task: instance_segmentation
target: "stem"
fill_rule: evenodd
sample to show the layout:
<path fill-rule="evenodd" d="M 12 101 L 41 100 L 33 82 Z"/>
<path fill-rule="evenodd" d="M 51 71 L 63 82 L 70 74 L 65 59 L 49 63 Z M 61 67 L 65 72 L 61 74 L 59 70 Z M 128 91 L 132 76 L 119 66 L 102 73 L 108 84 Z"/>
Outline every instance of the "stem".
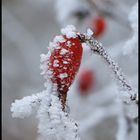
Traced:
<path fill-rule="evenodd" d="M 130 86 L 125 78 L 125 77 L 122 72 L 120 68 L 113 60 L 102 45 L 101 43 L 100 43 L 91 36 L 90 37 L 83 34 L 80 34 L 79 37 L 80 38 L 82 42 L 87 42 L 85 43 L 89 44 L 90 47 L 92 52 L 97 54 L 100 55 L 107 64 L 110 67 L 116 78 L 119 82 L 122 89 L 126 91 L 127 91 L 127 92 L 129 96 L 130 102 L 135 102 L 137 105 L 138 101 L 138 97 L 137 99 L 138 94 L 134 91 L 133 90 L 131 86 Z M 127 103 L 126 101 L 123 102 Z"/>
<path fill-rule="evenodd" d="M 59 93 L 59 95 L 58 96 L 61 102 L 62 107 L 62 111 L 66 112 L 65 111 L 66 102 L 67 94 L 67 93 Z"/>

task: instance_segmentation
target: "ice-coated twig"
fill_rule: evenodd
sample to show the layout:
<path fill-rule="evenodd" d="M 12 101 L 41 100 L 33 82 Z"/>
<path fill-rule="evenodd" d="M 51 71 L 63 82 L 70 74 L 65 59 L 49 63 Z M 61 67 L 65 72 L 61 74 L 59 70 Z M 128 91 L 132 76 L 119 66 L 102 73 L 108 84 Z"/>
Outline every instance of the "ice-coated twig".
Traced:
<path fill-rule="evenodd" d="M 48 79 L 48 88 L 42 92 L 39 93 L 35 95 L 24 97 L 23 99 L 19 100 L 17 100 L 13 103 L 12 104 L 11 108 L 12 116 L 18 118 L 23 118 L 28 117 L 35 111 L 37 111 L 37 117 L 39 122 L 38 127 L 38 131 L 41 136 L 49 138 L 49 140 L 55 139 L 58 140 L 62 139 L 69 140 L 69 139 L 74 140 L 78 140 L 80 139 L 78 133 L 78 126 L 76 122 L 70 118 L 67 112 L 62 111 L 62 106 L 58 96 L 58 94 L 56 90 L 56 85 L 53 85 Z"/>
<path fill-rule="evenodd" d="M 82 42 L 86 42 L 90 47 L 92 52 L 97 54 L 103 58 L 103 59 L 111 69 L 113 72 L 120 85 L 121 89 L 122 90 L 124 90 L 122 91 L 126 93 L 124 94 L 121 95 L 125 103 L 131 103 L 133 102 L 137 104 L 138 102 L 138 95 L 132 88 L 126 79 L 119 66 L 118 66 L 107 52 L 103 46 L 102 45 L 102 44 L 98 42 L 98 41 L 93 38 L 93 34 L 91 30 L 89 28 L 87 31 L 87 34 L 81 34 L 77 33 Z"/>
<path fill-rule="evenodd" d="M 69 140 L 69 139 L 73 140 L 77 140 L 79 139 L 78 132 L 78 128 L 77 123 L 74 122 L 69 116 L 67 112 L 62 111 L 62 106 L 58 96 L 58 94 L 56 90 L 56 86 L 55 88 L 54 85 L 50 89 L 51 93 L 47 98 L 43 98 L 39 109 L 38 112 L 37 117 L 39 121 L 38 130 L 38 131 L 43 137 L 47 137 L 51 140 L 52 139 L 60 140 L 61 139 Z M 51 87 L 51 85 L 49 86 Z"/>
<path fill-rule="evenodd" d="M 10 108 L 12 113 L 12 117 L 17 118 L 23 118 L 28 117 L 32 114 L 35 109 L 36 111 L 36 108 L 41 104 L 39 103 L 43 100 L 41 99 L 44 98 L 46 93 L 47 92 L 43 91 L 39 93 L 35 95 L 35 94 L 31 96 L 23 97 L 25 98 L 18 100 L 14 100 L 16 101 L 12 103 L 11 108 Z"/>

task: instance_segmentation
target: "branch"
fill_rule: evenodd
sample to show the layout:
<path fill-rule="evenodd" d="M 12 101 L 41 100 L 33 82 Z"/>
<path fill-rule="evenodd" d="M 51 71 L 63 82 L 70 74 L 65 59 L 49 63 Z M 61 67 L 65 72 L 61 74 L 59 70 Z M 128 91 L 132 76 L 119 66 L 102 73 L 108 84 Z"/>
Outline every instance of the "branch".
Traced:
<path fill-rule="evenodd" d="M 39 105 L 42 99 L 45 95 L 46 94 L 44 90 L 43 92 L 41 92 L 35 95 L 24 97 L 24 98 L 19 100 L 15 100 L 15 101 L 16 102 L 12 103 L 11 108 L 10 108 L 12 113 L 12 117 L 17 118 L 22 118 L 29 117 L 33 112 Z"/>
<path fill-rule="evenodd" d="M 111 69 L 119 83 L 121 88 L 124 91 L 122 92 L 126 92 L 124 96 L 122 98 L 124 97 L 124 99 L 123 99 L 125 103 L 132 103 L 132 102 L 136 104 L 138 104 L 138 95 L 132 88 L 127 81 L 119 66 L 113 61 L 115 60 L 112 60 L 111 56 L 110 56 L 102 45 L 101 43 L 100 43 L 92 37 L 94 35 L 92 31 L 89 29 L 88 31 L 87 29 L 87 34 L 85 35 L 86 34 L 81 34 L 77 33 L 79 37 L 82 42 L 86 42 L 89 45 L 92 52 L 97 54 L 103 58 L 103 59 L 106 63 Z"/>

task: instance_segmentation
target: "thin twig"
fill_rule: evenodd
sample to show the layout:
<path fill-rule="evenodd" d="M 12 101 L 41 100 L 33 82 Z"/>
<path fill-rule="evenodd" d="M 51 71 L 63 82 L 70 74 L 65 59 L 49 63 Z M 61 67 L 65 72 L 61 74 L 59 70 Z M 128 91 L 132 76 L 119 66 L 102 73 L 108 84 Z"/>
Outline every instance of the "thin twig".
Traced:
<path fill-rule="evenodd" d="M 90 38 L 88 35 L 82 34 L 78 34 L 79 37 L 82 42 L 87 42 L 85 43 L 89 44 L 90 47 L 92 52 L 97 54 L 101 56 L 103 59 L 108 65 L 110 67 L 116 78 L 119 82 L 121 87 L 125 92 L 126 90 L 129 95 L 130 101 L 131 102 L 136 102 L 134 103 L 138 104 L 138 95 L 135 91 L 134 92 L 132 88 L 127 81 L 120 68 L 114 61 L 110 56 L 102 45 L 101 43 L 100 43 L 91 36 Z M 126 103 L 129 101 L 123 101 Z"/>

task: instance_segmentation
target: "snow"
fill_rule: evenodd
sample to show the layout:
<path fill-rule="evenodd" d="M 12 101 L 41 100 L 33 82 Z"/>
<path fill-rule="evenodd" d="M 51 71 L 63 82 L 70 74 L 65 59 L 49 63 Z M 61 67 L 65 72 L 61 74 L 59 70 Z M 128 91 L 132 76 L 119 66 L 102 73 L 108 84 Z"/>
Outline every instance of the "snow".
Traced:
<path fill-rule="evenodd" d="M 56 45 L 54 42 L 50 42 L 49 45 L 48 49 L 51 51 L 51 49 L 52 51 L 54 47 L 55 49 Z"/>
<path fill-rule="evenodd" d="M 22 98 L 24 99 L 19 100 L 15 100 L 15 101 L 16 102 L 12 103 L 11 108 L 12 109 L 10 109 L 12 113 L 12 117 L 17 118 L 23 118 L 28 117 L 33 113 L 33 109 L 34 111 L 38 106 L 40 104 L 40 100 L 45 96 L 45 92 L 44 91 L 40 93 L 39 93 L 36 95 L 29 96 Z"/>
<path fill-rule="evenodd" d="M 67 38 L 76 38 L 77 34 L 76 36 L 76 30 L 75 26 L 71 25 L 67 25 L 65 28 L 61 29 L 61 32 L 64 36 L 65 34 Z"/>
<path fill-rule="evenodd" d="M 62 48 L 60 52 L 61 55 L 63 55 L 67 53 L 68 52 L 70 52 L 66 49 Z"/>
<path fill-rule="evenodd" d="M 56 89 L 57 91 L 56 85 L 53 85 L 53 88 L 50 82 L 49 88 L 46 93 L 46 97 L 41 99 L 43 100 L 42 101 L 37 114 L 38 121 L 39 119 L 38 132 L 44 137 L 46 137 L 50 139 L 54 136 L 61 138 L 59 139 L 67 138 L 67 136 L 67 135 L 71 135 L 68 138 L 71 138 L 71 140 L 75 140 L 75 135 L 77 135 L 76 131 L 75 131 L 77 128 L 71 119 L 69 119 L 68 115 L 64 112 L 62 111 L 61 106 L 60 99 L 59 101 L 58 95 Z M 47 100 L 50 99 L 49 101 Z M 51 91 L 51 95 L 50 93 Z"/>
<path fill-rule="evenodd" d="M 53 65 L 53 67 L 59 67 L 59 63 L 58 65 L 59 61 L 58 60 L 54 60 Z"/>
<path fill-rule="evenodd" d="M 58 36 L 55 36 L 54 40 L 52 40 L 56 43 L 60 42 L 61 43 L 65 42 L 66 41 L 62 35 Z"/>
<path fill-rule="evenodd" d="M 92 30 L 89 28 L 87 30 L 87 35 L 89 38 L 94 34 Z"/>
<path fill-rule="evenodd" d="M 52 75 L 53 73 L 53 71 L 49 70 L 47 72 L 48 75 Z"/>
<path fill-rule="evenodd" d="M 68 47 L 71 47 L 72 44 L 71 41 L 67 41 L 66 44 Z"/>
<path fill-rule="evenodd" d="M 69 64 L 69 62 L 65 61 L 63 61 L 63 64 Z"/>
<path fill-rule="evenodd" d="M 62 79 L 63 79 L 69 76 L 68 75 L 67 73 L 63 73 L 58 76 Z"/>
<path fill-rule="evenodd" d="M 41 69 L 45 71 L 47 69 L 47 65 L 40 65 L 40 69 Z"/>
<path fill-rule="evenodd" d="M 58 50 L 62 47 L 59 46 L 54 49 L 58 49 Z"/>
<path fill-rule="evenodd" d="M 47 57 L 45 54 L 41 54 L 40 56 L 40 60 L 41 64 L 42 62 L 46 61 Z"/>

